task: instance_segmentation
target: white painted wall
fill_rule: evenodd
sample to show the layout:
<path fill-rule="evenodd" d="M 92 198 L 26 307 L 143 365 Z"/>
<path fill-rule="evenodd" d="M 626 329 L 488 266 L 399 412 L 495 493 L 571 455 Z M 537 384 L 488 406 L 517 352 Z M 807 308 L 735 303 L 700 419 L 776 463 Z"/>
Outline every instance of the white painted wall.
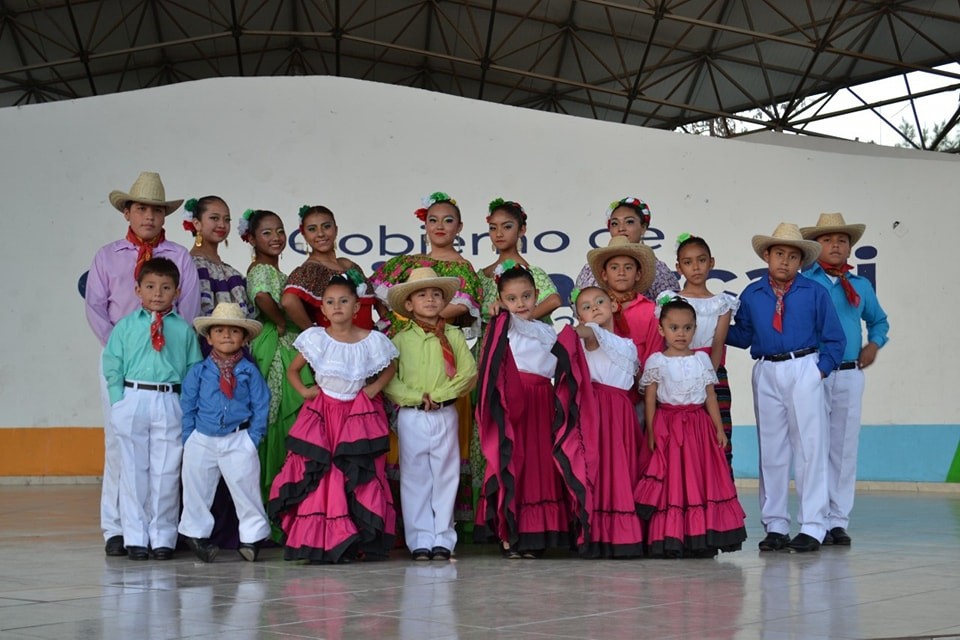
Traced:
<path fill-rule="evenodd" d="M 0 426 L 87 426 L 100 424 L 95 370 L 100 347 L 87 326 L 76 284 L 98 247 L 125 234 L 125 222 L 106 200 L 111 189 L 128 189 L 140 170 L 159 170 L 171 197 L 224 196 L 237 217 L 247 207 L 274 208 L 292 231 L 300 204 L 328 204 L 337 214 L 342 234 L 375 233 L 382 223 L 390 233 L 418 235 L 418 222 L 412 215 L 420 196 L 434 190 L 447 190 L 462 203 L 466 235 L 485 231 L 486 203 L 497 195 L 522 202 L 530 215 L 529 235 L 557 229 L 572 238 L 568 249 L 556 255 L 530 251 L 531 262 L 574 277 L 584 262 L 590 232 L 603 227 L 606 203 L 626 195 L 639 195 L 652 206 L 653 225 L 668 237 L 657 256 L 673 265 L 673 237 L 686 230 L 704 236 L 712 243 L 718 267 L 739 275 L 724 288 L 738 293 L 747 282 L 744 272 L 764 266 L 750 248 L 753 233 L 769 234 L 781 219 L 811 226 L 821 211 L 842 211 L 849 221 L 868 223 L 863 244 L 875 246 L 879 295 L 893 322 L 892 340 L 869 373 L 864 422 L 874 424 L 957 424 L 960 377 L 953 338 L 960 305 L 956 278 L 960 212 L 960 158 L 778 136 L 750 142 L 710 139 L 529 111 L 404 88 L 330 77 L 218 79 L 75 101 L 0 110 L 0 193 L 3 199 L 2 360 L 0 364 Z M 752 424 L 749 357 L 738 351 L 729 358 L 736 424 Z M 235 237 L 223 257 L 242 270 L 250 251 Z M 189 244 L 177 212 L 167 220 L 168 238 Z M 494 260 L 488 241 L 470 258 L 478 268 Z M 281 265 L 288 272 L 302 257 L 288 250 Z M 356 258 L 365 268 L 382 257 L 373 253 Z"/>

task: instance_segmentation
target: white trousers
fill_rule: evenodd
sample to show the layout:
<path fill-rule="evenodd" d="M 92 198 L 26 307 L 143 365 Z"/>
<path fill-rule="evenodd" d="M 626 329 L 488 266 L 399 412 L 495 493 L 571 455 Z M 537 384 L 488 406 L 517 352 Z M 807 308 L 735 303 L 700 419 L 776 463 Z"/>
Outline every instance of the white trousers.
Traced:
<path fill-rule="evenodd" d="M 111 422 L 111 405 L 106 380 L 103 373 L 101 352 L 98 369 L 100 388 L 100 395 L 103 417 L 104 441 L 104 465 L 102 479 L 100 510 L 101 529 L 105 540 L 118 535 L 122 535 L 122 529 L 119 505 L 120 467 L 120 450 L 115 431 Z"/>
<path fill-rule="evenodd" d="M 180 486 L 181 442 L 181 412 L 179 394 L 126 388 L 123 398 L 112 406 L 111 420 L 119 445 L 121 459 L 119 501 L 122 526 L 125 545 L 158 548 L 163 547 L 174 548 L 176 544 Z"/>
<path fill-rule="evenodd" d="M 752 376 L 755 412 L 758 428 L 760 460 L 759 479 L 759 493 L 762 523 L 768 533 L 790 534 L 788 502 L 791 457 L 793 462 L 794 477 L 799 498 L 798 520 L 801 526 L 800 531 L 821 541 L 824 537 L 829 499 L 827 485 L 827 451 L 826 418 L 822 381 L 817 364 L 817 354 L 781 362 L 756 361 Z"/>
<path fill-rule="evenodd" d="M 864 374 L 860 369 L 836 370 L 824 380 L 824 391 L 828 422 L 829 453 L 828 460 L 828 481 L 829 505 L 827 528 L 848 527 L 850 513 L 854 503 L 858 447 L 861 424 L 862 397 L 864 390 Z"/>
<path fill-rule="evenodd" d="M 242 543 L 256 543 L 270 535 L 270 528 L 263 505 L 259 481 L 260 477 L 260 465 L 258 452 L 246 429 L 226 435 L 214 437 L 194 431 L 184 444 L 182 469 L 183 509 L 178 529 L 181 534 L 194 538 L 209 538 L 214 526 L 214 518 L 210 510 L 221 475 L 226 483 L 235 506 L 239 523 L 239 538 Z"/>
<path fill-rule="evenodd" d="M 397 426 L 398 431 L 401 502 L 406 543 L 410 550 L 429 549 L 438 546 L 453 551 L 457 541 L 453 514 L 459 482 L 460 464 L 459 453 L 458 418 L 455 404 L 433 411 L 425 411 L 409 408 L 401 408 L 398 413 Z"/>

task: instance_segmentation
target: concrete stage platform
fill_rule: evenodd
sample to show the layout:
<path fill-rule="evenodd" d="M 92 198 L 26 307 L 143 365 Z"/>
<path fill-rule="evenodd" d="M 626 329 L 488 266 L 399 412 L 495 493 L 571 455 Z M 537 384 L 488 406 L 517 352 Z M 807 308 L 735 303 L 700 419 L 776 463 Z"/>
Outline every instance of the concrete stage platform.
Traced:
<path fill-rule="evenodd" d="M 388 562 L 316 567 L 282 561 L 280 549 L 266 549 L 256 564 L 245 563 L 235 552 L 223 551 L 215 563 L 204 566 L 186 551 L 167 562 L 105 558 L 97 520 L 99 485 L 69 486 L 0 486 L 0 636 L 3 640 L 221 638 L 228 640 L 263 638 L 538 640 L 549 638 L 645 639 L 672 638 L 788 639 L 960 638 L 960 494 L 861 492 L 850 529 L 853 547 L 827 547 L 813 554 L 759 553 L 755 547 L 761 536 L 755 489 L 743 489 L 740 497 L 749 516 L 745 550 L 710 560 L 581 560 L 559 552 L 540 560 L 504 561 L 493 547 L 460 545 L 455 563 L 414 563 L 398 550 Z"/>

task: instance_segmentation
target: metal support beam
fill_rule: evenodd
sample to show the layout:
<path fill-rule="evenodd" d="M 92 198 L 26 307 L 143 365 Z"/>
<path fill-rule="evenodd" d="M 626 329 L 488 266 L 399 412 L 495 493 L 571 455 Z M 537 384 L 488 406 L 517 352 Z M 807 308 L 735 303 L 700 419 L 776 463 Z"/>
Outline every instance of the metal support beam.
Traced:
<path fill-rule="evenodd" d="M 481 72 L 478 93 L 478 99 L 483 99 L 484 90 L 487 72 L 491 64 L 490 55 L 492 40 L 497 9 L 497 0 L 492 0 L 492 4 L 490 10 L 486 40 L 483 56 L 481 60 Z"/>

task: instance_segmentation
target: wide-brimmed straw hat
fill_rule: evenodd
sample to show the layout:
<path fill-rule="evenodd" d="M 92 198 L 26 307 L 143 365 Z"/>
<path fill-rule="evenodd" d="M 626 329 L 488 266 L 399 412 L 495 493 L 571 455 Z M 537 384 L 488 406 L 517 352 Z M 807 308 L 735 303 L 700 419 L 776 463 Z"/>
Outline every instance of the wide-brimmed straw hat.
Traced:
<path fill-rule="evenodd" d="M 183 204 L 183 199 L 171 200 L 166 199 L 165 190 L 159 174 L 154 172 L 141 172 L 128 192 L 114 190 L 109 195 L 109 201 L 118 211 L 123 212 L 126 202 L 133 202 L 164 207 L 167 216 Z"/>
<path fill-rule="evenodd" d="M 816 241 L 804 239 L 797 225 L 781 222 L 776 228 L 771 236 L 755 235 L 752 239 L 752 245 L 757 255 L 763 260 L 764 252 L 773 246 L 782 245 L 798 248 L 803 253 L 801 268 L 806 268 L 817 260 L 822 250 L 821 245 Z"/>
<path fill-rule="evenodd" d="M 245 330 L 250 341 L 259 335 L 262 329 L 262 324 L 255 320 L 247 319 L 239 304 L 222 302 L 217 305 L 210 316 L 198 317 L 194 319 L 194 326 L 200 335 L 207 336 L 210 329 L 215 326 L 236 326 Z"/>
<path fill-rule="evenodd" d="M 842 213 L 837 212 L 835 213 L 821 213 L 815 227 L 806 227 L 800 228 L 800 232 L 805 239 L 812 240 L 816 240 L 819 236 L 834 233 L 846 233 L 849 237 L 851 246 L 855 245 L 865 232 L 866 224 L 846 224 L 844 219 Z"/>
<path fill-rule="evenodd" d="M 407 282 L 397 284 L 390 288 L 387 294 L 387 302 L 392 311 L 403 314 L 407 312 L 403 304 L 416 291 L 427 288 L 439 288 L 443 294 L 444 305 L 448 304 L 459 290 L 461 280 L 457 277 L 439 277 L 431 267 L 419 267 L 413 269 L 409 272 Z"/>
<path fill-rule="evenodd" d="M 625 236 L 613 236 L 606 247 L 598 248 L 588 251 L 587 260 L 597 282 L 604 283 L 601 274 L 607 261 L 617 256 L 628 256 L 634 258 L 640 266 L 640 280 L 637 285 L 636 289 L 641 292 L 647 291 L 652 284 L 656 274 L 656 259 L 652 250 L 645 245 L 638 243 L 630 243 Z"/>

